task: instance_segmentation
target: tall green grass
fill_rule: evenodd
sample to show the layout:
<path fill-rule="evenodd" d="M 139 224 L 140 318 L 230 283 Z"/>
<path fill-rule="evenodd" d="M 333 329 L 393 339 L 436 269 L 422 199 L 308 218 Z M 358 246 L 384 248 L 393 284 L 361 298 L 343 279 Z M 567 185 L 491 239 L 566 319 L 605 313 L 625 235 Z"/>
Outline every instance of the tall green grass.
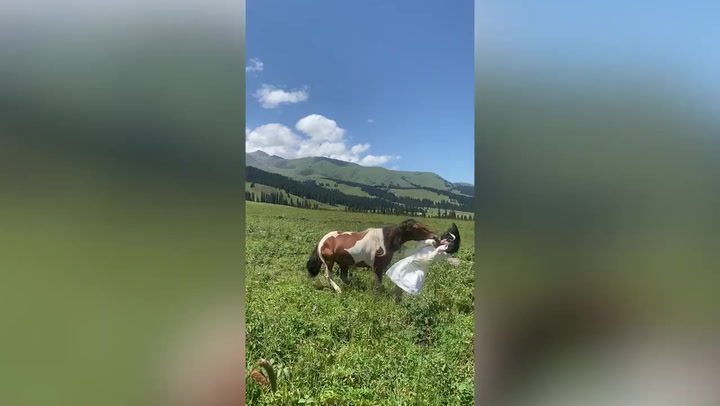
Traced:
<path fill-rule="evenodd" d="M 421 404 L 468 405 L 473 404 L 473 275 L 474 239 L 472 222 L 457 221 L 464 243 L 457 256 L 462 262 L 457 268 L 445 263 L 434 264 L 427 275 L 426 284 L 418 297 L 405 296 L 398 305 L 393 301 L 391 281 L 385 279 L 385 292 L 376 293 L 372 288 L 374 275 L 368 270 L 358 269 L 351 275 L 351 284 L 346 288 L 336 274 L 334 278 L 344 289 L 340 296 L 328 288 L 322 275 L 314 279 L 308 279 L 305 263 L 312 248 L 325 233 L 332 230 L 356 230 L 403 221 L 403 217 L 329 211 L 317 211 L 257 203 L 246 203 L 247 247 L 246 369 L 249 374 L 259 358 L 271 359 L 278 376 L 278 387 L 275 392 L 264 390 L 253 382 L 248 382 L 247 403 L 253 405 L 287 404 L 364 405 L 390 405 Z M 443 219 L 421 219 L 432 229 L 442 233 L 451 222 Z"/>

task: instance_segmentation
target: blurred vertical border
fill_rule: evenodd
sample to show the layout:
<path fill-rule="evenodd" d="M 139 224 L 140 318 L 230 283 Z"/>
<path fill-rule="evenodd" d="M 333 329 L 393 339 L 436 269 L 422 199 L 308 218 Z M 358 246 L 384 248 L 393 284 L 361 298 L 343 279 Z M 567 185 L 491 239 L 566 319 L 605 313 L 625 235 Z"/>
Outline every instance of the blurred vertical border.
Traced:
<path fill-rule="evenodd" d="M 245 1 L 241 0 L 82 0 L 73 2 L 8 0 L 0 9 L 0 304 L 0 372 L 0 405 L 240 404 L 244 402 L 244 233 Z"/>
<path fill-rule="evenodd" d="M 503 1 L 481 0 L 475 1 L 476 211 L 476 400 L 480 405 L 720 405 L 719 345 L 720 231 L 720 138 L 717 42 L 719 5 L 715 2 L 573 2 Z"/>

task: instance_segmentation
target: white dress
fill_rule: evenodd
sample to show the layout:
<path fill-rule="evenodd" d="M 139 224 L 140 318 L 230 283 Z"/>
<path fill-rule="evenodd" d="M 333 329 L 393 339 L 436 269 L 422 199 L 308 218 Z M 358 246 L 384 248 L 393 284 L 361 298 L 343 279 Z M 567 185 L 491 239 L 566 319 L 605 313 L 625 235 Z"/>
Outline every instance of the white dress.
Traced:
<path fill-rule="evenodd" d="M 450 256 L 444 252 L 447 248 L 447 245 L 434 246 L 434 240 L 430 239 L 422 242 L 412 254 L 400 260 L 387 270 L 386 275 L 400 288 L 406 292 L 413 295 L 417 295 L 422 288 L 425 279 L 425 275 L 431 263 L 439 259 L 443 259 Z"/>

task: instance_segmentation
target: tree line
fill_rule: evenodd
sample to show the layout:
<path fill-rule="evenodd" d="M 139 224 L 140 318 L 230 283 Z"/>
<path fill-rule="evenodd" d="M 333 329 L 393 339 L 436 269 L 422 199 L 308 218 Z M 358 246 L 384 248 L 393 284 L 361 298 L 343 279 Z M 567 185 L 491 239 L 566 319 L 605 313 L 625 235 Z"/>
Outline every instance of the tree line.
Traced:
<path fill-rule="evenodd" d="M 287 205 L 293 207 L 312 209 L 319 209 L 319 205 L 315 202 L 311 202 L 305 199 L 291 197 L 286 195 L 285 193 L 275 192 L 260 192 L 256 193 L 252 191 L 245 191 L 245 198 L 247 201 L 262 202 L 276 204 Z"/>
<path fill-rule="evenodd" d="M 474 198 L 437 189 L 426 187 L 417 186 L 416 188 L 423 189 L 447 196 L 449 198 L 436 202 L 426 198 L 421 199 L 403 196 L 397 196 L 383 188 L 377 186 L 367 185 L 350 181 L 330 178 L 334 182 L 356 187 L 373 196 L 379 198 L 397 202 L 412 207 L 427 207 L 450 210 L 454 208 L 466 211 L 473 211 Z M 412 189 L 405 187 L 395 187 L 399 189 Z M 449 199 L 455 200 L 456 203 L 451 203 Z"/>
<path fill-rule="evenodd" d="M 459 208 L 446 201 L 435 203 L 427 199 L 399 198 L 381 189 L 371 186 L 367 189 L 380 194 L 384 197 L 355 196 L 346 194 L 338 190 L 322 187 L 312 180 L 302 181 L 293 179 L 286 176 L 265 171 L 251 166 L 246 166 L 246 180 L 251 183 L 251 190 L 256 183 L 280 189 L 285 192 L 246 191 L 246 200 L 252 201 L 286 205 L 295 207 L 315 209 L 319 208 L 317 202 L 335 206 L 344 206 L 346 211 L 431 217 L 459 219 L 470 219 L 468 215 L 457 215 L 452 208 Z M 428 213 L 427 207 L 437 208 L 437 214 L 432 215 Z M 343 181 L 337 181 L 337 183 L 350 183 Z"/>

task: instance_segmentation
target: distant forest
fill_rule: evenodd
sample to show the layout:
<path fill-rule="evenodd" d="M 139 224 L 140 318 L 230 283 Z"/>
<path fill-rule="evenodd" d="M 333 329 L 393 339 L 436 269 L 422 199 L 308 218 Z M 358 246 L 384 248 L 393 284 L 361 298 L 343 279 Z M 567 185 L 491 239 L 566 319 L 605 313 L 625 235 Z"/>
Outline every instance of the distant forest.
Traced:
<path fill-rule="evenodd" d="M 318 204 L 306 201 L 310 200 L 334 206 L 344 206 L 346 211 L 351 211 L 420 216 L 425 217 L 429 216 L 427 208 L 434 208 L 439 210 L 435 217 L 471 220 L 473 216 L 458 214 L 454 210 L 472 211 L 472 198 L 442 191 L 444 194 L 457 200 L 462 205 L 455 205 L 446 200 L 435 202 L 428 199 L 420 199 L 396 196 L 382 188 L 333 179 L 334 182 L 359 187 L 367 193 L 375 197 L 357 196 L 349 195 L 337 190 L 323 187 L 312 180 L 300 181 L 278 174 L 265 171 L 251 166 L 246 166 L 246 180 L 252 184 L 256 183 L 280 189 L 301 199 L 286 197 L 284 193 L 246 191 L 246 200 L 286 205 L 295 207 L 319 209 Z"/>
<path fill-rule="evenodd" d="M 428 187 L 416 186 L 415 188 L 431 191 L 446 196 L 450 199 L 455 200 L 458 204 L 453 204 L 448 200 L 443 200 L 439 202 L 434 202 L 429 199 L 420 199 L 408 197 L 399 197 L 384 189 L 379 187 L 361 184 L 354 182 L 336 179 L 330 179 L 335 182 L 357 187 L 369 194 L 376 197 L 393 201 L 413 207 L 426 207 L 441 208 L 450 210 L 454 209 L 473 212 L 473 197 L 458 194 Z M 407 187 L 391 186 L 391 188 L 398 189 L 414 189 Z"/>

